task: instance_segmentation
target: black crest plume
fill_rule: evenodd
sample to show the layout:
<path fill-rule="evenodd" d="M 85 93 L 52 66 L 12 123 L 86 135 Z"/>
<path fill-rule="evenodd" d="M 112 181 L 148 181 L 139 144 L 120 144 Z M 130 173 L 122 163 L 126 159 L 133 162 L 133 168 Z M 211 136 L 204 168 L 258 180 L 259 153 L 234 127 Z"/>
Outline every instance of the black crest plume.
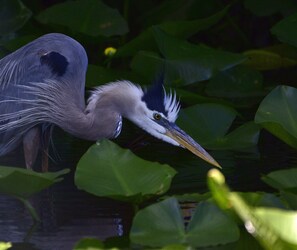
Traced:
<path fill-rule="evenodd" d="M 154 110 L 155 110 L 162 113 L 167 116 L 167 111 L 166 111 L 164 103 L 165 93 L 163 86 L 164 80 L 164 74 L 161 74 L 160 76 L 155 79 L 152 85 L 152 86 L 147 89 L 144 94 L 142 98 L 142 99 L 146 104 L 149 109 Z"/>

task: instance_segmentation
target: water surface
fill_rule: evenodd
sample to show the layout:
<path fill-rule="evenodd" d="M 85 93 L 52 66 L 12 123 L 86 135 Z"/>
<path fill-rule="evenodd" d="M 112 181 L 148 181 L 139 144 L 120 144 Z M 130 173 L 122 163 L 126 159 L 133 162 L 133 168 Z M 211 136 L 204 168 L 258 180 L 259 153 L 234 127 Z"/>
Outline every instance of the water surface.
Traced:
<path fill-rule="evenodd" d="M 75 186 L 73 181 L 75 168 L 79 159 L 91 144 L 64 135 L 61 131 L 57 131 L 55 138 L 56 149 L 59 153 L 59 158 L 52 153 L 55 160 L 50 167 L 53 172 L 65 168 L 71 168 L 71 173 L 65 176 L 63 181 L 33 197 L 31 201 L 43 221 L 34 225 L 31 217 L 20 201 L 0 194 L 0 241 L 9 241 L 13 243 L 13 249 L 42 249 L 47 250 L 72 249 L 75 243 L 84 237 L 95 237 L 102 240 L 116 236 L 121 236 L 129 231 L 133 214 L 133 208 L 128 204 L 108 199 L 96 197 L 79 190 Z M 284 168 L 297 167 L 297 159 L 295 151 L 269 134 L 264 132 L 258 147 L 243 152 L 223 151 L 212 151 L 211 153 L 214 157 L 223 167 L 222 171 L 226 177 L 228 183 L 234 190 L 247 191 L 273 191 L 259 179 L 262 175 L 271 171 Z M 135 140 L 127 140 L 128 135 L 120 137 L 117 142 L 123 146 L 132 148 L 135 153 L 146 159 L 169 164 L 178 171 L 169 193 L 178 193 L 203 192 L 207 191 L 207 186 L 205 181 L 207 172 L 211 167 L 188 152 L 182 149 L 174 147 L 148 137 L 143 138 L 143 134 L 135 134 Z M 1 165 L 15 165 L 20 166 L 24 164 L 21 149 L 8 156 L 1 158 Z"/>

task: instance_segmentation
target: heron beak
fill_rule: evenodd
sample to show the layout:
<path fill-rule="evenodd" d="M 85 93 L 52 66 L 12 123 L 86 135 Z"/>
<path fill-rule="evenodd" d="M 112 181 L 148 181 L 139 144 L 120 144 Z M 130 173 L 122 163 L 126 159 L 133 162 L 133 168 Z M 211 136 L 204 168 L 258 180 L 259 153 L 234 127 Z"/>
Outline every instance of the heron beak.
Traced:
<path fill-rule="evenodd" d="M 177 142 L 182 146 L 186 148 L 194 154 L 196 155 L 207 162 L 219 168 L 221 168 L 220 164 L 209 154 L 193 139 L 175 124 L 167 121 L 166 123 L 163 123 L 163 127 L 165 124 L 166 131 L 165 135 L 166 135 L 172 139 Z"/>

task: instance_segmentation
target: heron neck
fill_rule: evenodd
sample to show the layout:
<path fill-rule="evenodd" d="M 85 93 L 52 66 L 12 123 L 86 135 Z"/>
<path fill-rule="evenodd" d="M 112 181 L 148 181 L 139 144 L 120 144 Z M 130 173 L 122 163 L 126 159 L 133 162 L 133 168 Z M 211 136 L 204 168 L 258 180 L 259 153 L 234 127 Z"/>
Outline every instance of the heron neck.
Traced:
<path fill-rule="evenodd" d="M 70 122 L 65 122 L 66 126 L 62 127 L 65 131 L 79 138 L 92 141 L 96 141 L 103 138 L 111 138 L 115 137 L 120 122 L 122 118 L 117 112 L 112 111 L 106 112 L 105 108 L 97 108 L 92 110 L 78 111 L 74 112 L 71 115 L 72 118 Z"/>

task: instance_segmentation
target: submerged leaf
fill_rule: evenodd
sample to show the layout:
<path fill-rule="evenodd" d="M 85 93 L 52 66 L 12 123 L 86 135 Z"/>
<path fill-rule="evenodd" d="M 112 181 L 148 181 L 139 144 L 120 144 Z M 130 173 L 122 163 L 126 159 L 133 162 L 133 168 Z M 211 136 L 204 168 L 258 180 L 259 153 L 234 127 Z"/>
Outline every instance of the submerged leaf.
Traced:
<path fill-rule="evenodd" d="M 292 87 L 286 86 L 278 86 L 268 94 L 265 98 L 261 103 L 256 113 L 255 118 L 255 122 L 261 125 L 271 133 L 277 137 L 284 141 L 292 147 L 297 148 L 297 89 Z"/>
<path fill-rule="evenodd" d="M 162 194 L 166 192 L 170 186 L 171 180 L 176 173 L 175 170 L 167 165 L 163 165 L 156 162 L 150 162 L 142 159 L 133 154 L 131 151 L 121 148 L 111 141 L 104 140 L 99 143 L 92 146 L 79 161 L 75 175 L 75 183 L 77 187 L 98 196 L 106 196 L 121 200 L 128 200 L 136 202 L 145 199 L 145 196 Z"/>

